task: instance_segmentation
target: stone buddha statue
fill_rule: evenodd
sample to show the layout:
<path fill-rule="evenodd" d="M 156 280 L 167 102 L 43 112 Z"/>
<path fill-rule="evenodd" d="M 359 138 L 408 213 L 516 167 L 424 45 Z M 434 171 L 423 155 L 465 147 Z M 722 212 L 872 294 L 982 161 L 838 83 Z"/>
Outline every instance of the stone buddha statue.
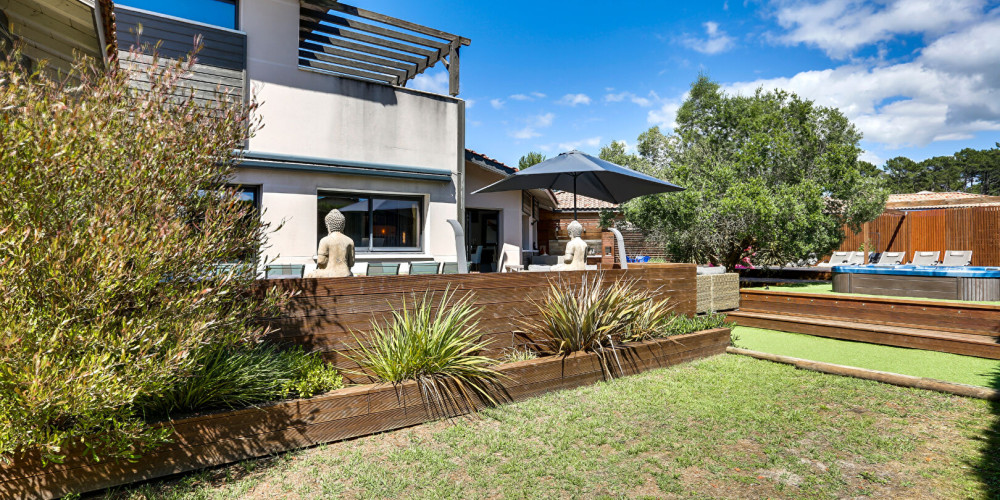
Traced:
<path fill-rule="evenodd" d="M 558 271 L 565 271 L 586 270 L 586 258 L 588 247 L 581 237 L 583 231 L 583 227 L 578 221 L 574 220 L 569 225 L 567 229 L 571 239 L 566 245 L 565 254 L 560 258 L 561 262 L 553 266 L 551 270 Z"/>
<path fill-rule="evenodd" d="M 329 234 L 320 240 L 317 252 L 317 269 L 309 273 L 305 278 L 352 277 L 351 267 L 355 264 L 355 250 L 353 240 L 343 233 L 346 223 L 346 218 L 339 210 L 335 209 L 329 212 L 324 220 Z"/>

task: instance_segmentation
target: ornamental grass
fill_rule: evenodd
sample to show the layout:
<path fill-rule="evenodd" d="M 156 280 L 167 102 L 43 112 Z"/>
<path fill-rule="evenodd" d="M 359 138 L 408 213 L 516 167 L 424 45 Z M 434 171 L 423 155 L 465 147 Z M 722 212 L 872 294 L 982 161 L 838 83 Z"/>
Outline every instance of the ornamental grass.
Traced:
<path fill-rule="evenodd" d="M 351 357 L 377 381 L 398 385 L 411 380 L 418 384 L 422 399 L 440 416 L 449 416 L 476 411 L 476 400 L 488 404 L 496 404 L 501 374 L 490 367 L 497 361 L 479 354 L 486 346 L 479 333 L 477 316 L 482 309 L 471 306 L 470 295 L 455 301 L 453 292 L 445 290 L 436 301 L 430 291 L 421 296 L 414 295 L 411 302 L 404 301 L 402 307 L 392 312 L 387 322 L 372 321 L 372 329 L 367 342 L 355 336 L 360 345 Z"/>

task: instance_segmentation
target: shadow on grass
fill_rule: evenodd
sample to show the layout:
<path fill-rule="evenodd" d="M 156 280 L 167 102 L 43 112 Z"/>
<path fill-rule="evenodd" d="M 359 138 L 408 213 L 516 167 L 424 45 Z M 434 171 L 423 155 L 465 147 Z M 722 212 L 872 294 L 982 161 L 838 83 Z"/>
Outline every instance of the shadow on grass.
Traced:
<path fill-rule="evenodd" d="M 981 438 L 983 445 L 980 460 L 976 467 L 977 472 L 985 488 L 988 498 L 1000 498 L 1000 401 L 989 401 L 992 418 L 992 422 L 983 432 Z M 989 386 L 995 389 L 1000 389 L 1000 367 L 991 373 Z"/>

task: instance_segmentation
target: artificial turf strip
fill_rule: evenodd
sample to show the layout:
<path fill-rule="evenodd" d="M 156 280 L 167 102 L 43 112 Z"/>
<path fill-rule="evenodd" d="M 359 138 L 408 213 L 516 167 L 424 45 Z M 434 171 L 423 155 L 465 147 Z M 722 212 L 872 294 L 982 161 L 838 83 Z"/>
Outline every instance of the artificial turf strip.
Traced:
<path fill-rule="evenodd" d="M 966 301 L 942 299 L 933 299 L 918 297 L 892 297 L 877 295 L 846 293 L 833 292 L 831 282 L 825 283 L 808 283 L 802 284 L 770 285 L 766 287 L 753 287 L 744 289 L 752 290 L 805 293 L 829 294 L 848 297 L 873 297 L 885 299 L 897 298 L 907 300 L 929 300 L 933 301 L 978 304 L 991 305 L 1000 305 L 1000 301 Z"/>
<path fill-rule="evenodd" d="M 735 345 L 751 350 L 849 366 L 942 380 L 946 381 L 1000 389 L 1000 361 L 952 354 L 871 344 L 747 327 L 737 326 L 733 331 L 739 339 Z"/>

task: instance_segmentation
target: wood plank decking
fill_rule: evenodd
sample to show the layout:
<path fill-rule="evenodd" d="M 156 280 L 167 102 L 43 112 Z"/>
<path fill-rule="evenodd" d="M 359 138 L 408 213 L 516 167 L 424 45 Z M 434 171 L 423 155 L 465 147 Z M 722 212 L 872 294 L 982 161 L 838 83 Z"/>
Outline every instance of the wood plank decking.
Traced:
<path fill-rule="evenodd" d="M 762 328 L 848 340 L 952 353 L 1000 360 L 1000 306 L 915 300 L 847 297 L 837 295 L 741 290 L 741 310 L 728 313 L 729 319 L 743 326 Z"/>

